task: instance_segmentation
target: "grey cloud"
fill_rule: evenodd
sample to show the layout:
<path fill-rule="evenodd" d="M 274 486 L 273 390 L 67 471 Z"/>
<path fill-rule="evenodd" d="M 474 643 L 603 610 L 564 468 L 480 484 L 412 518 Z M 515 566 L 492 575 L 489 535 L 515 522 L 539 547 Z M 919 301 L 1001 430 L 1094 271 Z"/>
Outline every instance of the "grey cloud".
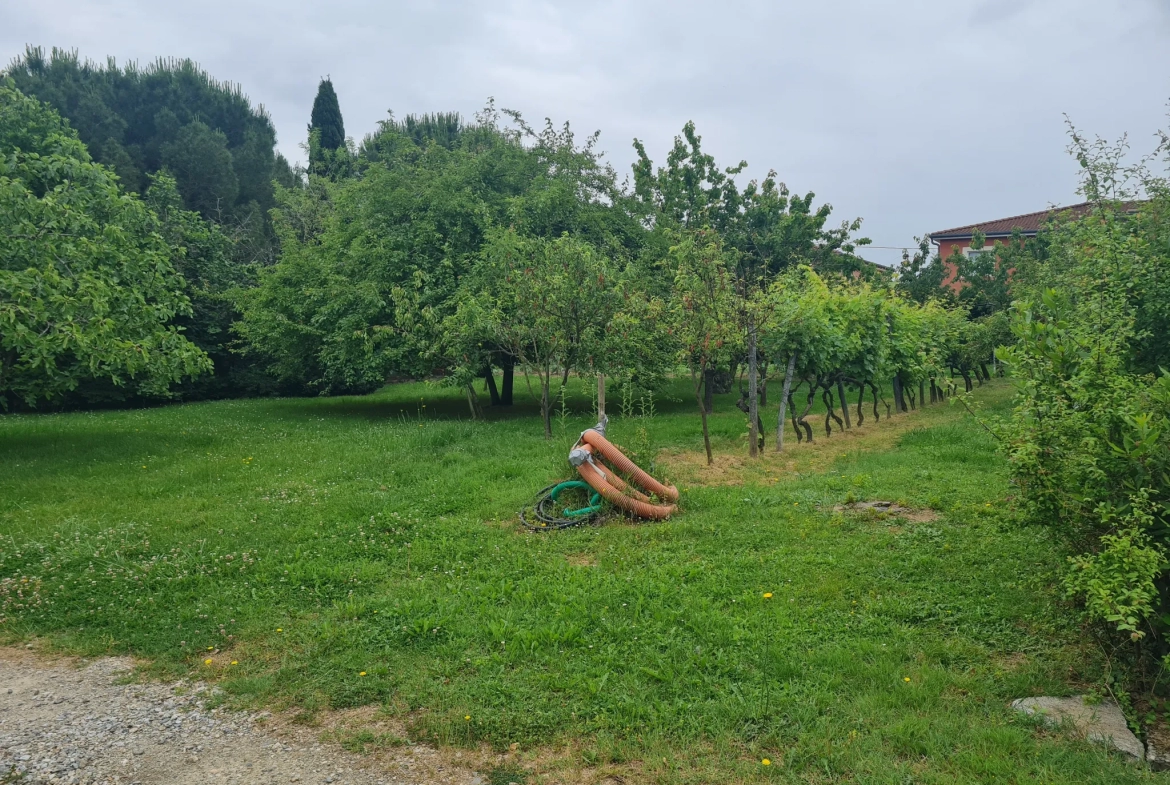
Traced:
<path fill-rule="evenodd" d="M 974 8 L 969 20 L 975 25 L 990 25 L 1001 24 L 1026 11 L 1028 7 L 1035 4 L 1029 0 L 985 0 Z"/>

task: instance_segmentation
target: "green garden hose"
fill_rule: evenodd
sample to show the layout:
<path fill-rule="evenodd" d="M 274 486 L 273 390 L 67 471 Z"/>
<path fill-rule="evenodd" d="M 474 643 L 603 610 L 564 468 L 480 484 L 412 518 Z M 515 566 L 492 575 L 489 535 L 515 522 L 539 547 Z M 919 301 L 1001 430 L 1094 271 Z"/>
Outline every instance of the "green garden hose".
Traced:
<path fill-rule="evenodd" d="M 594 491 L 590 497 L 589 506 L 573 510 L 567 508 L 562 510 L 563 515 L 570 518 L 582 516 L 591 515 L 601 510 L 602 503 L 600 494 Z M 549 493 L 549 498 L 555 502 L 562 491 L 568 489 L 580 489 L 588 492 L 593 490 L 586 482 L 578 480 L 571 480 L 556 484 Z"/>
<path fill-rule="evenodd" d="M 533 531 L 546 531 L 563 529 L 585 525 L 597 525 L 610 516 L 612 508 L 606 506 L 598 493 L 593 492 L 589 499 L 589 506 L 573 510 L 569 509 L 557 510 L 557 497 L 565 490 L 592 490 L 587 484 L 579 480 L 570 480 L 551 484 L 537 493 L 529 504 L 520 510 L 519 516 L 524 526 Z"/>

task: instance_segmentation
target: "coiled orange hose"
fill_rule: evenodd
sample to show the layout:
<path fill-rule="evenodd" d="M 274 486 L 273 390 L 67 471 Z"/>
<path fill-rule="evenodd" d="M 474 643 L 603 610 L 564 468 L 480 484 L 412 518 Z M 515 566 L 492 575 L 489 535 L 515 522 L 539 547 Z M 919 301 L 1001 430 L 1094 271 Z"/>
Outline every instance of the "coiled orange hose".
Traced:
<path fill-rule="evenodd" d="M 656 503 L 651 498 L 636 488 L 626 483 L 622 477 L 612 470 L 605 471 L 610 467 L 605 467 L 602 471 L 602 477 L 619 492 L 634 499 L 651 504 Z M 581 446 L 582 450 L 591 455 L 595 455 L 597 453 L 591 445 L 586 444 Z"/>
<path fill-rule="evenodd" d="M 676 487 L 664 485 L 656 480 L 626 457 L 620 450 L 595 429 L 588 429 L 582 435 L 582 440 L 594 448 L 608 461 L 620 471 L 628 475 L 648 493 L 670 502 L 677 502 L 679 498 L 679 493 Z"/>
<path fill-rule="evenodd" d="M 655 504 L 650 497 L 628 484 L 614 470 L 603 471 L 592 459 L 578 464 L 577 469 L 582 479 L 608 501 L 618 507 L 639 517 L 655 520 L 664 520 L 678 510 L 676 504 Z M 646 473 L 639 469 L 613 445 L 606 441 L 611 453 L 619 456 L 625 464 L 632 467 L 643 476 L 650 477 Z M 597 451 L 592 444 L 587 443 L 580 446 L 580 450 L 593 457 Z M 653 481 L 655 486 L 666 488 L 659 483 Z"/>
<path fill-rule="evenodd" d="M 654 520 L 662 520 L 667 518 L 677 510 L 676 505 L 656 505 L 624 494 L 608 481 L 612 478 L 616 479 L 615 475 L 608 473 L 603 477 L 596 466 L 591 463 L 587 462 L 577 467 L 580 477 L 605 499 L 616 506 L 639 517 Z"/>

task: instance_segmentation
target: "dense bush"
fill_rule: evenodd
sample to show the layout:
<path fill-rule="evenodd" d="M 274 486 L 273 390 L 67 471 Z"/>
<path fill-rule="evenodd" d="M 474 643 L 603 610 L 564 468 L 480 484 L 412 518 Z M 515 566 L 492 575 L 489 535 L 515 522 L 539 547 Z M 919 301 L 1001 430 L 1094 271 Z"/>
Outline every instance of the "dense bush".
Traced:
<path fill-rule="evenodd" d="M 81 383 L 54 405 L 63 406 L 123 405 L 176 397 L 187 399 L 257 394 L 274 389 L 273 380 L 254 362 L 234 350 L 231 324 L 240 317 L 226 293 L 253 280 L 256 266 L 273 262 L 279 252 L 268 213 L 274 205 L 274 181 L 291 188 L 299 187 L 299 177 L 275 150 L 274 125 L 262 107 L 254 107 L 237 85 L 217 81 L 189 60 L 160 59 L 147 65 L 85 62 L 74 52 L 29 47 L 3 71 L 22 93 L 51 105 L 76 131 L 92 159 L 106 167 L 125 191 L 142 195 L 160 220 L 157 230 L 171 249 L 173 263 L 182 276 L 195 313 L 172 320 L 214 361 L 214 372 L 160 388 L 118 385 L 96 378 Z"/>
<path fill-rule="evenodd" d="M 1016 248 L 1003 248 L 1003 258 L 1016 270 L 1013 282 L 1017 298 L 1010 321 L 1015 343 L 1002 353 L 1020 389 L 1013 415 L 1002 431 L 1021 507 L 1030 519 L 1054 527 L 1081 553 L 1073 561 L 1066 584 L 1071 594 L 1084 598 L 1089 617 L 1106 622 L 1135 639 L 1163 632 L 1170 620 L 1165 612 L 1168 589 L 1166 550 L 1170 540 L 1170 376 L 1167 372 L 1167 316 L 1170 312 L 1170 219 L 1170 194 L 1165 181 L 1142 168 L 1120 170 L 1115 151 L 1099 143 L 1089 144 L 1073 133 L 1073 149 L 1084 168 L 1083 194 L 1094 203 L 1091 212 L 1080 218 L 1058 217 L 1048 233 L 1043 255 Z M 1149 199 L 1136 202 L 1126 180 L 1143 189 Z"/>
<path fill-rule="evenodd" d="M 94 379 L 162 395 L 173 382 L 205 372 L 210 364 L 205 353 L 185 338 L 173 320 L 192 314 L 183 281 L 172 263 L 173 250 L 159 233 L 159 217 L 138 197 L 123 192 L 111 170 L 93 161 L 75 133 L 53 110 L 13 88 L 0 82 L 0 408 L 18 402 L 29 405 L 59 397 Z"/>

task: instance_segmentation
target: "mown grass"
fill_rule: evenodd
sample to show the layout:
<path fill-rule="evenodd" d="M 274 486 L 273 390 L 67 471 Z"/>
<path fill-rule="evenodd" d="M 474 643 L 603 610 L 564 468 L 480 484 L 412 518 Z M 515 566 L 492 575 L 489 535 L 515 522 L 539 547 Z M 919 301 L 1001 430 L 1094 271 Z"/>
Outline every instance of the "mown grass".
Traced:
<path fill-rule="evenodd" d="M 720 461 L 713 471 L 697 465 L 698 419 L 681 381 L 674 402 L 660 401 L 654 418 L 616 418 L 611 432 L 683 482 L 683 513 L 672 520 L 531 535 L 518 527 L 515 512 L 535 490 L 566 474 L 565 452 L 590 417 L 568 410 L 547 443 L 530 405 L 474 423 L 457 393 L 421 384 L 396 385 L 362 398 L 232 401 L 130 411 L 0 417 L 0 634 L 84 653 L 130 652 L 149 659 L 156 674 L 195 674 L 220 681 L 232 701 L 297 706 L 307 712 L 380 703 L 413 737 L 447 745 L 521 745 L 520 763 L 556 777 L 581 768 L 653 782 L 1122 782 L 1155 776 L 1075 739 L 1043 732 L 1005 707 L 1012 697 L 1078 691 L 1098 677 L 1098 664 L 1055 586 L 1063 555 L 1043 532 L 1011 523 L 1004 467 L 988 434 L 946 404 L 864 427 L 752 463 L 733 457 L 744 450 L 745 418 L 721 397 L 711 424 Z M 938 520 L 918 523 L 834 513 L 842 501 L 879 497 L 937 510 Z M 992 409 L 1005 405 L 1007 386 L 999 383 L 979 393 Z M 380 738 L 371 732 L 355 736 L 363 750 Z M 579 394 L 567 403 L 582 413 L 589 401 Z"/>

